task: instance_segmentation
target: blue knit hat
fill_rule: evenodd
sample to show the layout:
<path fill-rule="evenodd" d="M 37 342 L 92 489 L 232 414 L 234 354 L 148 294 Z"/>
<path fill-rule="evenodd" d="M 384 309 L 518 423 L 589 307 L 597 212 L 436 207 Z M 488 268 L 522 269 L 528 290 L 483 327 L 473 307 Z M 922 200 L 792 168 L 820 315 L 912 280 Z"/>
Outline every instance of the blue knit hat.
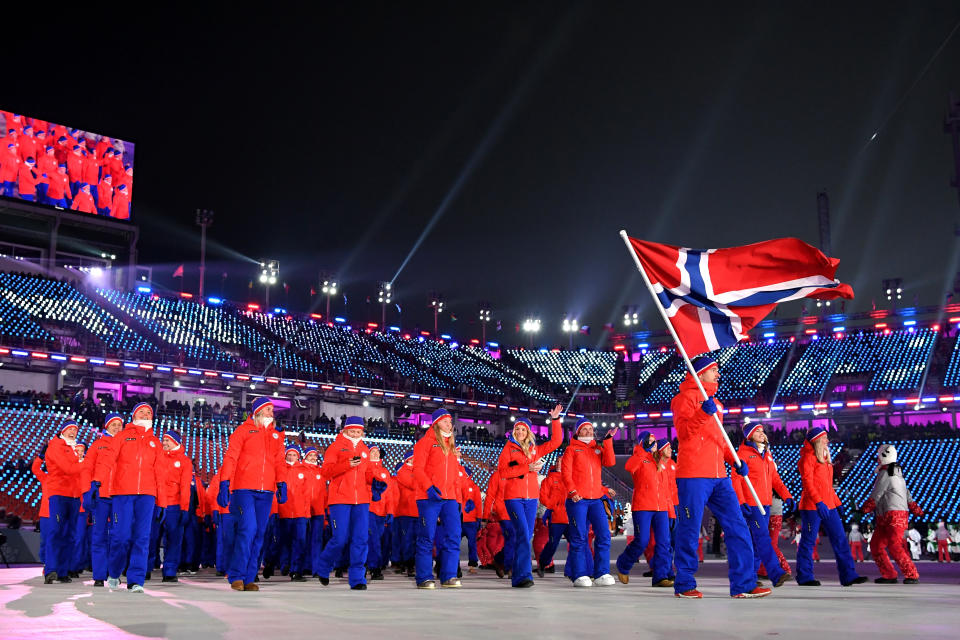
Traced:
<path fill-rule="evenodd" d="M 699 374 L 712 366 L 718 366 L 718 363 L 712 358 L 708 356 L 702 356 L 693 360 L 692 364 L 696 373 Z"/>
<path fill-rule="evenodd" d="M 350 428 L 358 428 L 363 429 L 365 428 L 364 419 L 359 416 L 351 416 L 346 418 L 342 431 Z"/>
<path fill-rule="evenodd" d="M 58 436 L 63 434 L 65 430 L 71 427 L 75 427 L 79 429 L 79 426 L 76 421 L 71 419 L 64 422 L 60 427 L 57 433 Z"/>
<path fill-rule="evenodd" d="M 637 443 L 642 446 L 646 444 L 646 441 L 650 434 L 650 431 L 643 431 L 638 433 L 637 438 Z"/>
<path fill-rule="evenodd" d="M 120 414 L 115 412 L 111 412 L 106 415 L 104 423 L 104 429 L 112 420 L 120 420 L 123 425 L 123 418 Z"/>
<path fill-rule="evenodd" d="M 267 406 L 273 406 L 272 400 L 268 397 L 260 397 L 254 400 L 251 406 L 252 412 L 254 416 L 263 408 Z"/>
<path fill-rule="evenodd" d="M 435 410 L 431 415 L 431 422 L 430 426 L 432 426 L 438 422 L 441 419 L 445 417 L 450 417 L 452 420 L 452 416 L 447 409 L 441 407 Z"/>
<path fill-rule="evenodd" d="M 522 424 L 526 426 L 529 430 L 532 430 L 532 425 L 529 419 L 525 417 L 520 417 L 515 420 L 515 424 Z"/>
<path fill-rule="evenodd" d="M 299 447 L 296 443 L 291 443 L 286 446 L 284 454 L 288 453 L 290 451 L 295 451 L 300 457 L 301 452 Z"/>
<path fill-rule="evenodd" d="M 141 402 L 136 404 L 133 408 L 131 412 L 131 416 L 134 416 L 139 409 L 144 407 L 149 408 L 152 416 L 153 414 L 153 407 L 149 403 L 145 402 Z"/>
<path fill-rule="evenodd" d="M 319 453 L 318 449 L 314 446 L 310 445 L 304 448 L 302 453 L 304 458 L 310 453 L 313 452 Z"/>
<path fill-rule="evenodd" d="M 176 431 L 171 429 L 164 433 L 163 437 L 165 438 L 169 437 L 171 439 L 179 446 L 182 444 L 182 438 L 181 434 Z"/>
<path fill-rule="evenodd" d="M 763 426 L 760 422 L 754 422 L 749 424 L 744 425 L 742 429 L 743 435 L 745 440 L 749 440 L 754 432 L 759 428 Z"/>
<path fill-rule="evenodd" d="M 403 461 L 406 461 L 413 457 L 414 453 L 413 449 L 409 449 L 405 451 L 404 452 L 402 456 Z"/>
<path fill-rule="evenodd" d="M 662 438 L 656 441 L 656 449 L 658 452 L 662 450 L 671 444 L 670 440 L 666 438 Z"/>
<path fill-rule="evenodd" d="M 593 422 L 585 418 L 580 418 L 577 422 L 575 426 L 574 433 L 574 437 L 578 436 L 580 430 L 583 426 L 588 425 L 593 426 Z"/>
<path fill-rule="evenodd" d="M 806 440 L 812 444 L 813 442 L 822 437 L 827 435 L 827 431 L 822 427 L 817 426 L 812 428 L 807 432 L 806 436 Z"/>

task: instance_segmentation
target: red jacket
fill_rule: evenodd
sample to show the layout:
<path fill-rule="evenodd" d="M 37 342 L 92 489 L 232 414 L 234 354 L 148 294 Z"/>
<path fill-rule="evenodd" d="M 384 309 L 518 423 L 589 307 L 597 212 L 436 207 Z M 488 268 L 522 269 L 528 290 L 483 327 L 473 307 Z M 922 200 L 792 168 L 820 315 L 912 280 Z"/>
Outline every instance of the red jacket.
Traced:
<path fill-rule="evenodd" d="M 380 501 L 373 501 L 371 497 L 370 508 L 370 513 L 383 517 L 394 514 L 397 493 L 396 482 L 387 469 L 383 466 L 381 461 L 374 462 L 370 462 L 373 479 L 378 480 L 387 484 L 387 488 L 382 492 Z"/>
<path fill-rule="evenodd" d="M 84 460 L 82 464 L 80 485 L 82 493 L 89 490 L 100 454 L 111 447 L 112 437 L 108 435 L 102 435 L 92 442 L 88 449 Z M 107 477 L 98 489 L 98 496 L 101 498 L 111 498 L 111 477 Z"/>
<path fill-rule="evenodd" d="M 541 484 L 540 489 L 540 502 L 548 509 L 552 510 L 551 518 L 551 522 L 555 524 L 569 524 L 565 503 L 567 493 L 563 481 L 561 472 L 553 471 L 548 474 Z"/>
<path fill-rule="evenodd" d="M 45 458 L 47 470 L 46 493 L 51 496 L 80 497 L 79 488 L 79 478 L 82 468 L 81 462 L 73 448 L 64 441 L 61 437 L 57 436 L 49 442 Z"/>
<path fill-rule="evenodd" d="M 369 450 L 362 440 L 355 445 L 341 433 L 326 450 L 323 457 L 322 474 L 329 479 L 328 504 L 368 504 L 372 501 L 370 487 L 373 477 L 373 471 L 369 458 Z M 354 467 L 350 467 L 350 460 L 356 456 L 361 456 L 361 463 Z"/>
<path fill-rule="evenodd" d="M 605 493 L 602 484 L 602 478 L 601 467 L 612 466 L 616 463 L 612 438 L 605 438 L 601 444 L 596 441 L 585 443 L 577 439 L 571 440 L 564 453 L 561 468 L 564 485 L 567 493 L 565 499 L 575 492 L 583 499 L 600 499 Z"/>
<path fill-rule="evenodd" d="M 37 172 L 40 176 L 39 182 L 48 183 L 52 176 L 57 173 L 58 164 L 55 157 L 51 155 L 43 154 L 37 160 Z"/>
<path fill-rule="evenodd" d="M 685 380 L 681 383 L 679 391 L 670 404 L 678 438 L 678 463 L 677 476 L 681 478 L 721 478 L 727 475 L 724 461 L 729 462 L 733 467 L 733 459 L 728 450 L 714 418 L 701 410 L 703 399 L 691 375 L 687 373 Z M 722 419 L 723 404 L 716 400 L 718 411 L 717 415 Z"/>
<path fill-rule="evenodd" d="M 36 170 L 35 166 L 31 169 L 25 162 L 20 164 L 18 172 L 18 188 L 20 196 L 27 195 L 36 195 L 36 186 L 39 181 L 39 174 Z"/>
<path fill-rule="evenodd" d="M 36 161 L 37 157 L 37 145 L 36 140 L 33 136 L 29 136 L 21 134 L 19 141 L 19 150 L 21 158 L 24 162 L 29 157 L 33 157 Z"/>
<path fill-rule="evenodd" d="M 675 506 L 679 505 L 678 490 L 676 479 L 676 474 L 677 464 L 671 459 L 664 459 L 660 462 L 663 467 L 663 476 L 661 476 L 661 492 L 668 503 L 668 512 L 671 519 L 676 518 Z"/>
<path fill-rule="evenodd" d="M 57 171 L 49 176 L 48 185 L 48 197 L 54 200 L 64 199 L 70 197 L 70 193 L 68 176 Z"/>
<path fill-rule="evenodd" d="M 493 564 L 495 555 L 500 552 L 504 545 L 504 540 L 501 528 L 498 522 L 494 521 L 486 524 L 479 532 L 477 542 L 477 551 L 480 562 L 484 566 Z"/>
<path fill-rule="evenodd" d="M 285 481 L 287 485 L 287 500 L 282 504 L 278 504 L 278 514 L 280 518 L 288 519 L 295 518 L 309 518 L 311 514 L 311 493 L 312 485 L 309 477 L 317 475 L 317 467 L 299 462 L 294 464 L 286 464 L 286 472 Z"/>
<path fill-rule="evenodd" d="M 240 490 L 275 491 L 277 482 L 281 481 L 285 475 L 284 445 L 283 436 L 271 426 L 262 428 L 253 421 L 252 417 L 248 417 L 232 434 L 220 470 L 220 481 L 230 480 L 230 491 Z"/>
<path fill-rule="evenodd" d="M 43 468 L 43 462 L 39 457 L 35 457 L 31 465 L 31 470 L 40 483 L 41 491 L 41 504 L 38 517 L 42 518 L 49 517 L 49 498 L 48 491 L 46 487 L 47 473 Z"/>
<path fill-rule="evenodd" d="M 6 139 L 2 139 L 0 143 L 2 143 L 4 148 L 0 150 L 0 181 L 5 182 L 15 182 L 17 178 L 21 161 L 15 150 L 10 154 L 6 148 Z"/>
<path fill-rule="evenodd" d="M 95 189 L 99 182 L 99 164 L 96 158 L 92 153 L 88 153 L 84 158 L 82 162 L 82 181 L 90 185 L 91 189 Z"/>
<path fill-rule="evenodd" d="M 529 465 L 533 463 L 557 449 L 562 442 L 563 438 L 562 428 L 560 420 L 552 420 L 551 425 L 551 437 L 549 442 L 541 447 L 531 445 L 529 455 L 525 455 L 519 444 L 510 436 L 502 451 L 498 461 L 498 470 L 504 481 L 504 499 L 536 499 L 539 494 L 538 473 L 529 470 Z"/>
<path fill-rule="evenodd" d="M 130 215 L 130 194 L 120 190 L 116 190 L 113 194 L 113 198 L 111 208 L 111 217 L 118 219 L 129 219 Z"/>
<path fill-rule="evenodd" d="M 428 498 L 427 490 L 432 486 L 436 487 L 440 492 L 443 499 L 458 499 L 458 490 L 460 467 L 456 453 L 454 449 L 453 436 L 449 437 L 450 452 L 445 454 L 432 429 L 428 429 L 426 434 L 415 444 L 413 457 L 414 463 L 413 470 L 417 485 L 416 500 L 424 500 Z"/>
<path fill-rule="evenodd" d="M 321 466 L 304 463 L 304 467 L 307 471 L 306 479 L 310 494 L 310 516 L 324 516 L 327 509 L 327 479 L 321 474 Z"/>
<path fill-rule="evenodd" d="M 802 450 L 798 465 L 802 484 L 802 492 L 799 510 L 815 510 L 817 503 L 822 501 L 831 509 L 840 506 L 841 502 L 833 488 L 833 465 L 829 462 L 822 463 L 817 460 L 813 447 L 810 442 L 805 441 Z M 750 474 L 752 478 L 752 469 Z"/>
<path fill-rule="evenodd" d="M 769 507 L 772 503 L 772 495 L 773 489 L 784 500 L 793 498 L 782 481 L 779 475 L 769 447 L 765 448 L 764 454 L 760 454 L 756 447 L 749 443 L 745 442 L 738 448 L 738 456 L 746 463 L 749 470 L 748 476 L 764 507 Z M 731 478 L 740 503 L 752 506 L 757 506 L 744 481 L 743 477 L 733 471 Z"/>
<path fill-rule="evenodd" d="M 661 484 L 667 482 L 664 473 L 655 461 L 652 453 L 645 450 L 640 446 L 635 445 L 632 456 L 625 463 L 625 469 L 633 478 L 634 489 L 631 504 L 632 511 L 668 511 L 669 503 L 668 494 L 662 490 Z"/>
<path fill-rule="evenodd" d="M 79 191 L 74 198 L 74 199 L 70 209 L 86 213 L 95 213 L 96 210 L 93 198 L 91 194 Z"/>
<path fill-rule="evenodd" d="M 220 513 L 221 509 L 216 500 L 219 492 L 220 475 L 218 471 L 211 479 L 210 484 L 203 490 L 204 514 Z M 223 512 L 229 512 L 229 506 Z M 201 492 L 198 487 L 198 494 Z"/>
<path fill-rule="evenodd" d="M 482 513 L 483 503 L 480 489 L 469 475 L 464 472 L 461 483 L 461 494 L 463 501 L 464 510 L 462 512 L 462 518 L 463 522 L 476 522 Z M 469 513 L 465 511 L 465 507 L 468 500 L 473 500 L 474 508 Z"/>
<path fill-rule="evenodd" d="M 492 473 L 488 481 L 488 486 L 484 505 L 483 518 L 488 521 L 509 520 L 509 515 L 507 511 L 503 497 L 503 482 L 501 478 L 499 470 Z"/>
<path fill-rule="evenodd" d="M 110 446 L 99 453 L 93 479 L 101 483 L 111 482 L 111 495 L 151 495 L 156 497 L 158 506 L 167 507 L 166 494 L 164 490 L 166 478 L 162 447 L 160 443 L 151 431 L 145 430 L 131 423 L 110 439 Z"/>
<path fill-rule="evenodd" d="M 416 501 L 416 496 L 417 490 L 412 461 L 408 461 L 401 466 L 395 477 L 398 488 L 398 494 L 397 505 L 395 513 L 396 517 L 418 517 L 418 509 Z"/>
<path fill-rule="evenodd" d="M 190 500 L 190 485 L 193 473 L 192 462 L 188 459 L 181 448 L 174 451 L 164 452 L 161 458 L 166 479 L 164 486 L 165 503 L 169 506 L 179 506 L 182 511 L 188 511 Z"/>
<path fill-rule="evenodd" d="M 98 195 L 97 202 L 99 208 L 108 208 L 112 206 L 113 194 L 113 186 L 104 182 L 100 182 L 97 186 Z"/>
<path fill-rule="evenodd" d="M 68 173 L 68 176 L 71 182 L 82 182 L 83 154 L 78 154 L 71 151 L 67 156 L 66 161 Z"/>

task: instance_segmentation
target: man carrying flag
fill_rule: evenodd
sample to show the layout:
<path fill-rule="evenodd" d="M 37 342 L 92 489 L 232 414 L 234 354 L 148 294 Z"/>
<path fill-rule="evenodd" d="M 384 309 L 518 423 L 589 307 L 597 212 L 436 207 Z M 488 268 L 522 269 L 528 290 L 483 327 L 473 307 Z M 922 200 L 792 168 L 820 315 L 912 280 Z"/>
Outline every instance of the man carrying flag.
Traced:
<path fill-rule="evenodd" d="M 697 546 L 704 505 L 708 505 L 723 527 L 730 563 L 730 595 L 737 598 L 766 597 L 771 590 L 757 587 L 750 536 L 733 487 L 724 467 L 725 461 L 739 473 L 755 504 L 761 504 L 749 479 L 749 469 L 738 457 L 722 426 L 722 405 L 715 399 L 720 377 L 718 364 L 706 355 L 691 361 L 687 353 L 700 354 L 736 344 L 779 303 L 802 298 L 853 298 L 852 288 L 833 279 L 838 263 L 802 241 L 790 238 L 725 249 L 696 250 L 632 239 L 622 230 L 621 235 L 676 344 L 689 373 L 671 404 L 679 441 L 677 477 L 679 504 L 675 561 L 678 570 L 674 587 L 676 597 L 701 598 L 694 576 L 698 567 Z"/>

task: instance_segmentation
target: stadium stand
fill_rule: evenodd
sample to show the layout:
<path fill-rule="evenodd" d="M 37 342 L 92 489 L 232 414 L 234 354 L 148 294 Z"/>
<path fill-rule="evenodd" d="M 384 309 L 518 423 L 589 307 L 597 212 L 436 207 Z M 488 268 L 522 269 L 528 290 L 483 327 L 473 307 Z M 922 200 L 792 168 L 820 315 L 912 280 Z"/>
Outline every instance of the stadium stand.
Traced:
<path fill-rule="evenodd" d="M 562 386 L 566 394 L 579 385 L 599 387 L 609 392 L 614 382 L 617 353 L 612 351 L 509 350 L 509 355 L 516 359 L 553 384 Z"/>

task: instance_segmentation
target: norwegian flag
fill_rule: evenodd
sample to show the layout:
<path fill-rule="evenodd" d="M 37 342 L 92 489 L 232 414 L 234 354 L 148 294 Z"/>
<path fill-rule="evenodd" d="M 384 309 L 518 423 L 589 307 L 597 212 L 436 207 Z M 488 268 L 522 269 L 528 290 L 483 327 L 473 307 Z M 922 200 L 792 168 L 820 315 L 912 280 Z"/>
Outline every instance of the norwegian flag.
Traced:
<path fill-rule="evenodd" d="M 802 298 L 833 299 L 838 298 L 853 299 L 853 288 L 833 278 L 840 260 L 828 257 L 812 246 L 796 238 L 775 239 L 740 247 L 701 250 L 678 247 L 629 238 L 630 244 L 652 283 L 656 297 L 670 319 L 685 349 L 691 356 L 729 346 L 747 338 L 747 333 L 779 303 Z"/>

